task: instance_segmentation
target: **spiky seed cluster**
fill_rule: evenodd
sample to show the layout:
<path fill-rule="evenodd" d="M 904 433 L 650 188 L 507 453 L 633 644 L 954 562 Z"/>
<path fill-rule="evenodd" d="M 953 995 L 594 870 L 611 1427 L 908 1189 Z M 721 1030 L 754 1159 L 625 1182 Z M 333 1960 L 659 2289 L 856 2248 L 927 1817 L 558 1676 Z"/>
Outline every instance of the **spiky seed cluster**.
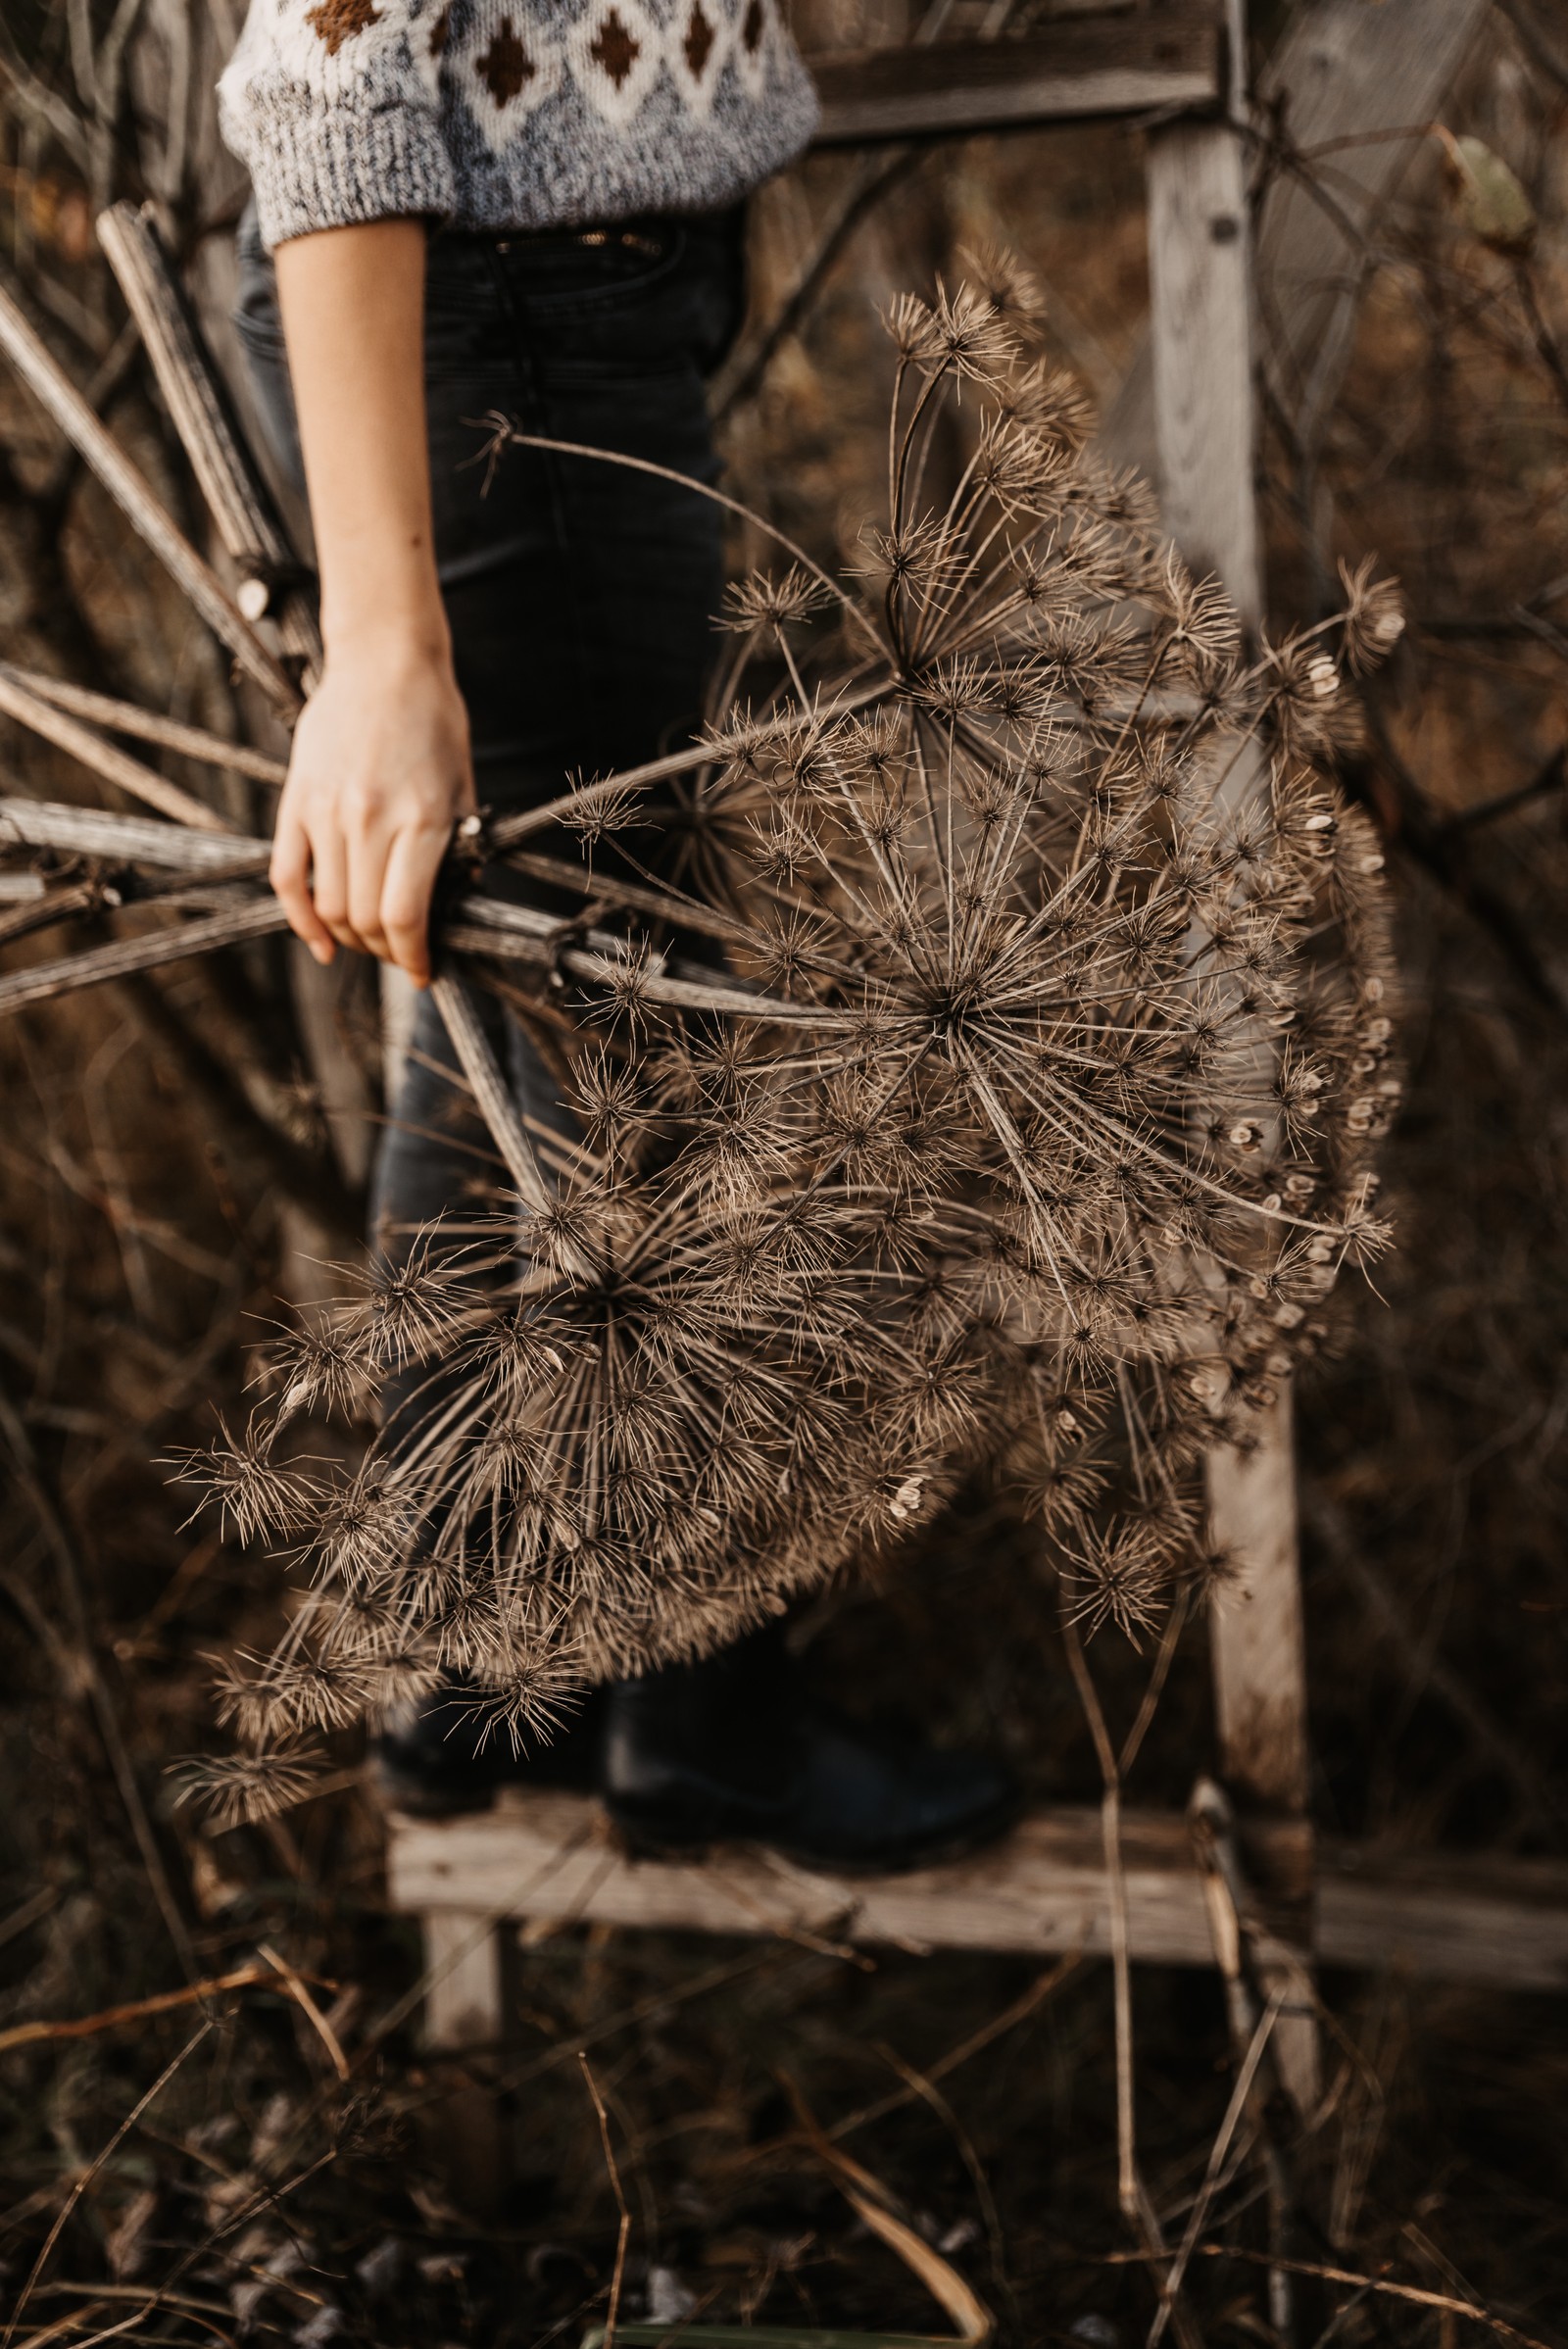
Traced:
<path fill-rule="evenodd" d="M 259 1759 L 276 1743 L 286 1784 L 300 1737 L 463 1676 L 499 1733 L 534 1736 L 582 1683 L 714 1646 L 936 1505 L 959 1470 L 987 1456 L 1013 1479 L 1059 1553 L 1069 1613 L 1137 1637 L 1195 1571 L 1194 1466 L 1324 1340 L 1335 1276 L 1382 1248 L 1372 1152 L 1394 1109 L 1388 909 L 1375 836 L 1307 764 L 1350 723 L 1344 678 L 1391 649 L 1399 624 L 1392 589 L 1354 573 L 1339 620 L 1250 654 L 1228 601 L 1156 540 L 1147 491 L 1087 458 L 1083 404 L 1023 348 L 1037 300 L 1024 272 L 992 254 L 955 293 L 896 305 L 888 514 L 847 586 L 799 565 L 731 590 L 726 620 L 738 633 L 701 768 L 642 812 L 662 830 L 665 882 L 735 916 L 726 1012 L 672 1006 L 649 938 L 566 994 L 580 1150 L 545 1207 L 502 1211 L 461 1263 L 434 1239 L 274 1361 L 271 1416 L 218 1449 L 211 1481 L 240 1538 L 293 1540 L 313 1585 L 284 1643 L 226 1695 L 254 1754 L 224 1777 L 223 1800 L 271 1784 Z M 335 1486 L 282 1457 L 281 1430 L 374 1391 L 396 1372 L 398 1393 L 366 1463 Z M 937 492 L 934 420 L 961 389 L 967 460 Z"/>

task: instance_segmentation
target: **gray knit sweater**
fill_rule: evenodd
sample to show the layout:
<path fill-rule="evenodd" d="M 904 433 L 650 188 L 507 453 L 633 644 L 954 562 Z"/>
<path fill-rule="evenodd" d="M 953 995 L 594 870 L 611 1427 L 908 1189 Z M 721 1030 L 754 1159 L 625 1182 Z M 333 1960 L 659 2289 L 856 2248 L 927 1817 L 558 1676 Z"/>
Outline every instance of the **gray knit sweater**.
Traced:
<path fill-rule="evenodd" d="M 418 214 L 475 229 L 553 228 L 655 213 L 714 209 L 737 200 L 802 151 L 815 125 L 815 95 L 774 0 L 252 0 L 242 37 L 219 87 L 224 140 L 249 167 L 268 246 L 320 227 Z"/>

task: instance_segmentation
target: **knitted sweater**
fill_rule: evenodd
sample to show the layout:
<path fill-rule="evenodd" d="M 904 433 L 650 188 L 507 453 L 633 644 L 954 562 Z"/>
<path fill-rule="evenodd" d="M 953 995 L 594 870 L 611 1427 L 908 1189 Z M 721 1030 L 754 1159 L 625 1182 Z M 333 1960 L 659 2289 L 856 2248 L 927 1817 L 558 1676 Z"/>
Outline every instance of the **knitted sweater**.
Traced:
<path fill-rule="evenodd" d="M 243 34 L 219 87 L 223 137 L 252 172 L 263 235 L 269 246 L 321 227 L 418 214 L 473 230 L 581 225 L 651 213 L 712 210 L 736 201 L 803 150 L 816 122 L 815 93 L 773 0 L 252 0 Z"/>

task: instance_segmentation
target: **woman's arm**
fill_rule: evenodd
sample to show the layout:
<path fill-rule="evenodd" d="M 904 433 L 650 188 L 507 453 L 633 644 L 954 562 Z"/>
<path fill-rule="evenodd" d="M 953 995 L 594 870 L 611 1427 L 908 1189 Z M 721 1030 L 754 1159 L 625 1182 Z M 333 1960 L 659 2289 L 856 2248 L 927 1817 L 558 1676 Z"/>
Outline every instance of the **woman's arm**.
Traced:
<path fill-rule="evenodd" d="M 457 685 L 435 566 L 423 391 L 422 335 L 425 231 L 415 220 L 391 220 L 319 231 L 285 243 L 276 252 L 278 286 L 321 578 L 322 678 L 299 721 L 274 837 L 270 878 L 294 928 L 322 963 L 332 959 L 334 941 L 399 963 L 422 986 L 429 978 L 428 915 L 432 886 L 456 821 L 475 806 L 466 716 Z"/>

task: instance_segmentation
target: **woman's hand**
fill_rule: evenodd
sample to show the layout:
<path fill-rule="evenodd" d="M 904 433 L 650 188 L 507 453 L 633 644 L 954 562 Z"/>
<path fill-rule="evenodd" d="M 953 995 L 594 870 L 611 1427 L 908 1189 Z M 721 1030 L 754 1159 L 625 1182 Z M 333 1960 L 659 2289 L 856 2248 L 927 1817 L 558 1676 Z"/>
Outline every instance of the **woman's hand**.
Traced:
<path fill-rule="evenodd" d="M 321 681 L 300 718 L 274 834 L 270 879 L 293 928 L 322 964 L 331 960 L 337 943 L 398 964 L 422 988 L 430 978 L 428 917 L 433 884 L 457 823 L 475 807 L 466 710 L 444 646 L 413 644 L 395 635 L 330 645 Z"/>
<path fill-rule="evenodd" d="M 423 387 L 422 337 L 425 231 L 415 220 L 383 220 L 309 234 L 281 245 L 276 256 L 278 286 L 321 579 L 322 679 L 300 719 L 274 835 L 270 879 L 295 930 L 323 963 L 340 943 L 398 963 L 421 986 L 429 979 L 428 912 L 434 879 L 456 823 L 475 807 L 466 715 L 456 682 L 434 554 Z"/>

